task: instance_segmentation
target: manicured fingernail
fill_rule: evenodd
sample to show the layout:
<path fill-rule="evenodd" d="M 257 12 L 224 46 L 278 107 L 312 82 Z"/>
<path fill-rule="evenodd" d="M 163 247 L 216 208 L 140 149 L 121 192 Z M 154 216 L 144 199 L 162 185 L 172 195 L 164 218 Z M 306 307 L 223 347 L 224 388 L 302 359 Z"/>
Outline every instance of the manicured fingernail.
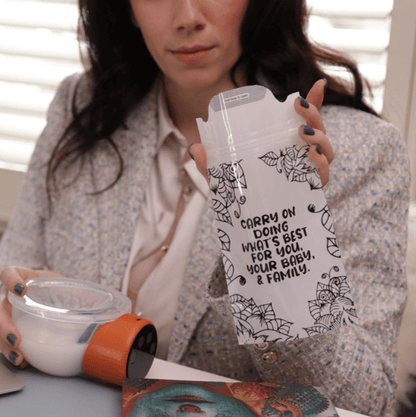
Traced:
<path fill-rule="evenodd" d="M 14 287 L 14 291 L 19 295 L 21 295 L 23 293 L 24 289 L 25 289 L 23 285 L 19 284 L 16 284 Z"/>
<path fill-rule="evenodd" d="M 309 136 L 313 136 L 315 133 L 314 129 L 306 125 L 302 125 L 303 131 L 304 134 Z"/>
<path fill-rule="evenodd" d="M 17 340 L 17 337 L 16 336 L 12 334 L 8 334 L 6 338 L 7 342 L 13 347 L 15 347 L 15 344 Z"/>
<path fill-rule="evenodd" d="M 317 143 L 315 146 L 316 152 L 320 155 L 322 155 L 322 152 L 319 146 L 318 145 Z"/>
<path fill-rule="evenodd" d="M 9 359 L 15 366 L 16 362 L 17 358 L 18 360 L 18 355 L 17 353 L 12 351 L 12 353 L 11 351 L 9 355 Z"/>
<path fill-rule="evenodd" d="M 299 96 L 300 100 L 301 107 L 302 105 L 303 107 L 308 109 L 309 108 L 309 104 L 303 97 Z"/>
<path fill-rule="evenodd" d="M 190 147 L 195 143 L 193 143 L 189 145 L 187 149 L 189 155 L 192 160 L 194 160 L 194 158 L 191 152 L 190 151 Z"/>
<path fill-rule="evenodd" d="M 327 89 L 328 81 L 326 78 L 324 78 L 325 82 L 324 91 L 324 96 L 325 94 Z"/>

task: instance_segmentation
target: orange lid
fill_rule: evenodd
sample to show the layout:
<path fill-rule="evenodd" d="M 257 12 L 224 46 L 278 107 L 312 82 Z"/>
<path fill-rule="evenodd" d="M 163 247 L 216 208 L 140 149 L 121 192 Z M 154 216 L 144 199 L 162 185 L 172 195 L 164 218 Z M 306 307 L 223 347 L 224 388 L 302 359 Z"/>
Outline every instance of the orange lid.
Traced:
<path fill-rule="evenodd" d="M 122 384 L 123 379 L 137 377 L 135 378 L 145 377 L 152 364 L 157 346 L 157 335 L 155 327 L 149 320 L 130 314 L 125 314 L 114 321 L 101 325 L 93 336 L 88 346 L 83 359 L 83 371 L 89 375 L 105 381 L 120 385 Z"/>

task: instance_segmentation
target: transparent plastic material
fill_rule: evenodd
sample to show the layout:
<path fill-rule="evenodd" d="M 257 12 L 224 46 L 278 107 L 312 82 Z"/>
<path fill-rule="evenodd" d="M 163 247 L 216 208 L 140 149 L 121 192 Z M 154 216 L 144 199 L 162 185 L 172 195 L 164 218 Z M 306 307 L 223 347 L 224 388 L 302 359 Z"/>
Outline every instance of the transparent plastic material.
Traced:
<path fill-rule="evenodd" d="M 8 292 L 8 298 L 12 305 L 12 320 L 22 336 L 22 341 L 19 347 L 26 359 L 31 365 L 44 372 L 59 376 L 69 376 L 76 375 L 82 372 L 82 362 L 85 351 L 92 336 L 101 324 L 113 321 L 122 315 L 131 312 L 131 303 L 130 299 L 118 291 L 97 284 L 79 280 L 54 278 L 40 278 L 27 281 L 27 294 L 23 297 L 19 297 L 12 293 Z"/>
<path fill-rule="evenodd" d="M 225 92 L 214 97 L 210 102 L 208 122 L 197 120 L 202 142 L 206 150 L 211 195 L 233 314 L 240 344 L 291 340 L 321 334 L 338 327 L 357 322 L 356 314 L 329 211 L 317 168 L 309 157 L 309 145 L 298 136 L 298 127 L 306 122 L 294 111 L 294 101 L 300 94 L 292 94 L 283 102 L 279 102 L 267 88 L 260 86 L 248 86 Z"/>

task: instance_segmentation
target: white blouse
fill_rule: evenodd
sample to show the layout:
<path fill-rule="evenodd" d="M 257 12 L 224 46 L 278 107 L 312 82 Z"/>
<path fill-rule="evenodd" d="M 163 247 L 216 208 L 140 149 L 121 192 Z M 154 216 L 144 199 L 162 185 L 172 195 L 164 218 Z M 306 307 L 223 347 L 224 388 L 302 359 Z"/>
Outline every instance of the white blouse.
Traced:
<path fill-rule="evenodd" d="M 166 359 L 179 295 L 194 236 L 201 217 L 208 203 L 209 189 L 207 182 L 197 168 L 193 159 L 183 163 L 187 145 L 186 139 L 174 125 L 167 113 L 163 98 L 162 88 L 159 89 L 158 110 L 159 124 L 157 150 L 145 192 L 142 210 L 135 233 L 129 260 L 124 277 L 122 290 L 125 295 L 130 287 L 138 289 L 137 299 L 133 300 L 134 312 L 153 322 L 157 330 L 158 342 L 156 357 Z M 130 272 L 136 260 L 148 255 L 162 245 L 171 228 L 175 218 L 178 201 L 183 190 L 184 192 L 184 211 L 177 224 L 175 233 L 171 242 L 161 260 L 142 284 L 134 282 L 135 276 Z M 184 177 L 188 180 L 184 190 Z"/>

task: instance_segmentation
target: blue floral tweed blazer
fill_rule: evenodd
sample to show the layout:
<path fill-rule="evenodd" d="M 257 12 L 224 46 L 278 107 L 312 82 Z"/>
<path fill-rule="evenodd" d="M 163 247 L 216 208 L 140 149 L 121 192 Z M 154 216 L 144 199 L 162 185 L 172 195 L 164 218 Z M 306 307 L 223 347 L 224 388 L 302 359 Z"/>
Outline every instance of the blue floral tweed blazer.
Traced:
<path fill-rule="evenodd" d="M 325 106 L 321 113 L 336 155 L 331 167 L 331 181 L 324 187 L 360 322 L 325 334 L 295 341 L 246 346 L 238 345 L 219 254 L 219 247 L 211 208 L 207 206 L 194 242 L 178 306 L 168 360 L 244 381 L 290 381 L 324 386 L 336 406 L 372 416 L 394 416 L 397 353 L 396 344 L 407 293 L 405 270 L 406 226 L 408 204 L 409 168 L 407 149 L 398 130 L 389 123 L 361 111 L 339 106 Z M 89 99 L 89 90 L 85 76 L 73 75 L 62 82 L 48 112 L 47 125 L 38 141 L 21 187 L 17 203 L 0 245 L 0 268 L 12 265 L 49 269 L 70 277 L 92 281 L 120 289 L 141 207 L 144 189 L 155 150 L 158 119 L 155 89 L 130 114 L 124 127 L 117 130 L 113 136 L 124 160 L 124 174 L 114 187 L 100 194 L 91 194 L 105 187 L 116 178 L 118 160 L 108 145 L 100 144 L 81 166 L 75 163 L 62 179 L 68 186 L 54 199 L 52 214 L 48 217 L 48 202 L 45 187 L 45 165 L 55 144 L 71 119 L 71 103 L 76 89 L 78 106 Z"/>

